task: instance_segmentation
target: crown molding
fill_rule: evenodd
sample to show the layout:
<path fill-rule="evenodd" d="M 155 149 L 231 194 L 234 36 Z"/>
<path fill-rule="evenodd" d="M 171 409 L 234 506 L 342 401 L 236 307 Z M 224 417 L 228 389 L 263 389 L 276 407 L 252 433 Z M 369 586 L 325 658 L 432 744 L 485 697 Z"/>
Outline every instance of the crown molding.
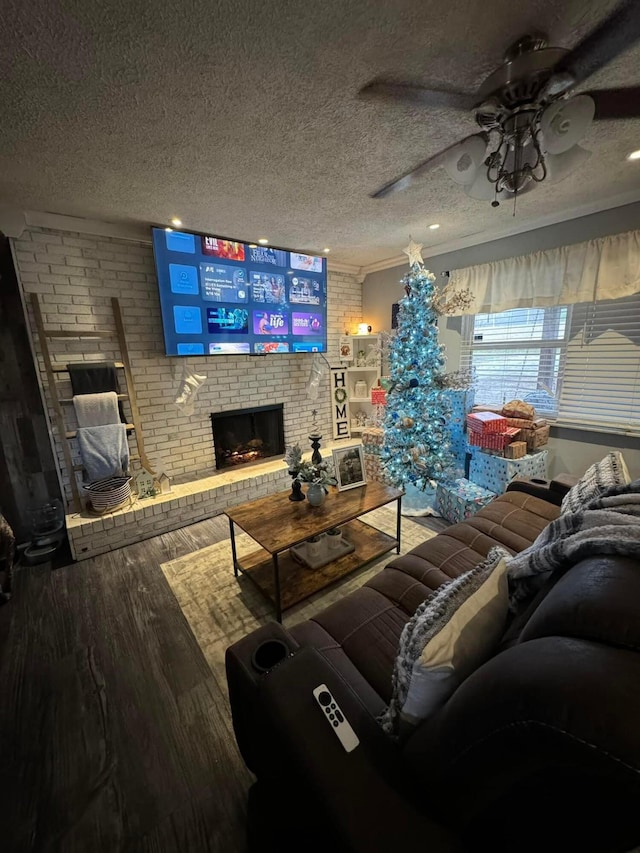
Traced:
<path fill-rule="evenodd" d="M 151 244 L 150 226 L 125 223 L 115 223 L 81 217 L 74 217 L 62 214 L 38 211 L 25 211 L 25 218 L 27 225 L 65 231 L 105 236 Z"/>
<path fill-rule="evenodd" d="M 0 231 L 5 237 L 17 239 L 21 236 L 26 226 L 25 216 L 23 211 L 9 205 L 2 204 L 0 207 Z"/>
<path fill-rule="evenodd" d="M 407 265 L 407 257 L 404 253 L 387 259 L 376 262 L 372 264 L 361 267 L 361 273 L 363 273 L 365 277 L 371 273 L 403 265 Z"/>
<path fill-rule="evenodd" d="M 22 216 L 23 228 L 27 225 L 65 231 L 105 236 L 151 244 L 152 240 L 150 230 L 151 224 L 145 225 L 122 223 L 115 223 L 48 212 L 34 211 L 26 211 Z M 327 259 L 329 272 L 343 273 L 358 276 L 361 283 L 365 274 L 360 266 L 352 264 L 334 261 Z M 2 212 L 0 208 L 0 231 L 2 224 Z M 11 234 L 7 236 L 18 236 Z"/>
<path fill-rule="evenodd" d="M 343 273 L 358 276 L 362 274 L 362 267 L 353 264 L 338 262 L 328 261 L 327 267 L 329 272 Z"/>
<path fill-rule="evenodd" d="M 150 226 L 133 223 L 116 223 L 43 211 L 22 211 L 8 205 L 0 205 L 0 231 L 9 237 L 18 238 L 26 226 L 41 227 L 51 229 L 104 236 L 151 244 Z M 552 213 L 521 224 L 516 223 L 507 228 L 501 228 L 499 232 L 479 232 L 426 247 L 424 251 L 425 259 L 486 243 L 630 204 L 640 201 L 640 191 L 636 190 L 606 199 L 592 202 L 566 211 Z M 384 270 L 407 265 L 406 255 L 400 254 L 362 266 L 328 259 L 328 271 L 353 275 L 361 284 L 369 274 Z"/>
<path fill-rule="evenodd" d="M 552 213 L 523 224 L 515 224 L 509 228 L 503 229 L 495 233 L 485 231 L 423 248 L 426 262 L 431 257 L 495 241 L 508 237 L 612 209 L 640 201 L 640 191 L 635 190 L 630 192 L 622 194 L 602 200 L 589 203 L 566 211 Z M 361 272 L 366 276 L 372 273 L 400 266 L 407 266 L 407 260 L 406 255 L 398 255 L 361 267 Z"/>

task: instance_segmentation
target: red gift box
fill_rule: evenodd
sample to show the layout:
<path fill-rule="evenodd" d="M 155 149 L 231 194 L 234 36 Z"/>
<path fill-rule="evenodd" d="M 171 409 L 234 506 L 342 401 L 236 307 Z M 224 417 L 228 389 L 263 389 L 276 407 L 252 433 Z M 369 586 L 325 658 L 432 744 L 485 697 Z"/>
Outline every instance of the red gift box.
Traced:
<path fill-rule="evenodd" d="M 371 403 L 378 405 L 386 405 L 386 392 L 383 388 L 379 386 L 371 389 Z"/>
<path fill-rule="evenodd" d="M 503 433 L 508 427 L 507 419 L 500 415 L 490 412 L 476 412 L 467 414 L 467 425 L 472 432 L 482 434 Z"/>
<path fill-rule="evenodd" d="M 502 432 L 498 433 L 481 434 L 470 430 L 468 434 L 469 445 L 476 446 L 490 450 L 503 451 L 505 447 L 515 439 L 520 432 L 519 428 L 508 428 Z"/>

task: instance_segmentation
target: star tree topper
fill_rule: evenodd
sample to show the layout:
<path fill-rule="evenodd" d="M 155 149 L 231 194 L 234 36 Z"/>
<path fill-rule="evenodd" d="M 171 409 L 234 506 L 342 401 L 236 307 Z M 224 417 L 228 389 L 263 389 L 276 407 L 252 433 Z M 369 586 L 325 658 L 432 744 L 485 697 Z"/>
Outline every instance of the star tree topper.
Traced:
<path fill-rule="evenodd" d="M 403 249 L 403 251 L 408 257 L 409 264 L 412 268 L 414 264 L 423 265 L 423 260 L 421 252 L 423 244 L 418 244 L 413 241 L 411 237 L 408 246 Z"/>

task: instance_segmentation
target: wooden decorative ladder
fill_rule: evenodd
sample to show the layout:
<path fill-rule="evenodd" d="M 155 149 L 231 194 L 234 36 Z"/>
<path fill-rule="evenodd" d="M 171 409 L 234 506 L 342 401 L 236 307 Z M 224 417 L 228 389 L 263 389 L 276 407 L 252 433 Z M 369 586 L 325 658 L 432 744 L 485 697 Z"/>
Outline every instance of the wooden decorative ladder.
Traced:
<path fill-rule="evenodd" d="M 66 365 L 54 364 L 51 359 L 49 339 L 92 339 L 117 338 L 122 361 L 115 361 L 115 367 L 123 370 L 126 386 L 126 394 L 118 394 L 118 400 L 129 400 L 132 423 L 125 424 L 128 433 L 135 431 L 138 453 L 130 455 L 130 460 L 138 460 L 151 474 L 155 472 L 145 452 L 142 431 L 121 310 L 118 297 L 111 297 L 111 303 L 116 331 L 104 330 L 81 331 L 48 329 L 44 325 L 38 293 L 31 293 L 31 303 L 42 354 L 58 432 L 70 481 L 74 508 L 77 512 L 83 509 L 76 474 L 84 466 L 74 465 L 69 442 L 76 437 L 76 430 L 67 431 L 65 419 L 64 407 L 73 404 L 73 398 L 63 398 L 59 397 L 57 375 L 68 373 Z"/>

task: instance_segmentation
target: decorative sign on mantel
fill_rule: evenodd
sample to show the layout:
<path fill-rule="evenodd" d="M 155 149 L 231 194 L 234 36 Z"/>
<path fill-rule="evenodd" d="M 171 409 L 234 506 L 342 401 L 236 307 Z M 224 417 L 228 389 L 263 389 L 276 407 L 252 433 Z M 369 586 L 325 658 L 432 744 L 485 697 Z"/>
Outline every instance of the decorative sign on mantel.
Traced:
<path fill-rule="evenodd" d="M 347 378 L 347 369 L 344 367 L 332 367 L 330 387 L 333 434 L 333 439 L 350 437 L 350 419 Z"/>

